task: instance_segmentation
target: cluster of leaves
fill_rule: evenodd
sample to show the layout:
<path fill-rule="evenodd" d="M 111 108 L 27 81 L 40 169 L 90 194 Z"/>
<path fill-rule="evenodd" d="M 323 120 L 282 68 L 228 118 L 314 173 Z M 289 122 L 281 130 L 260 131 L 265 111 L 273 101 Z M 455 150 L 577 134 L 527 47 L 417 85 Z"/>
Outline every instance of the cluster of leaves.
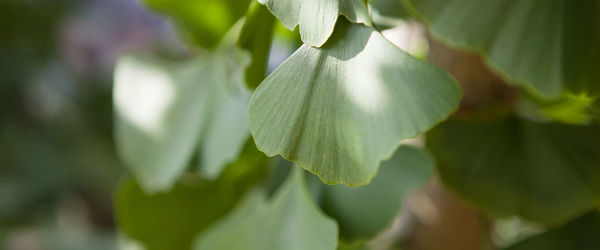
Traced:
<path fill-rule="evenodd" d="M 117 199 L 118 220 L 125 234 L 151 249 L 258 249 L 336 249 L 339 238 L 348 242 L 368 240 L 389 225 L 400 209 L 403 195 L 427 181 L 435 164 L 425 150 L 401 145 L 403 140 L 423 134 L 449 117 L 458 107 L 461 92 L 458 84 L 449 74 L 396 48 L 375 27 L 371 13 L 395 13 L 388 10 L 374 11 L 374 6 L 390 6 L 361 0 L 231 0 L 173 1 L 145 0 L 150 7 L 171 17 L 185 38 L 204 48 L 185 60 L 162 59 L 152 55 L 126 55 L 121 58 L 115 72 L 114 100 L 116 141 L 121 159 L 132 171 L 136 179 L 120 186 Z M 435 36 L 456 47 L 478 51 L 505 80 L 522 87 L 532 98 L 539 119 L 509 114 L 491 121 L 449 119 L 427 134 L 427 145 L 438 160 L 437 169 L 445 184 L 494 217 L 515 215 L 555 227 L 596 208 L 600 192 L 600 133 L 590 110 L 599 85 L 600 5 L 594 1 L 555 0 L 552 4 L 536 1 L 416 0 L 405 0 L 406 11 L 424 21 Z M 267 62 L 278 19 L 286 29 L 298 28 L 302 46 L 266 77 Z M 569 242 L 580 224 L 598 231 L 594 220 L 583 223 L 574 222 L 522 244 L 548 244 L 547 239 Z M 290 167 L 276 155 L 298 164 L 290 174 L 276 174 Z M 300 167 L 319 177 L 323 181 L 313 186 Z M 589 242 L 595 237 L 582 237 Z"/>

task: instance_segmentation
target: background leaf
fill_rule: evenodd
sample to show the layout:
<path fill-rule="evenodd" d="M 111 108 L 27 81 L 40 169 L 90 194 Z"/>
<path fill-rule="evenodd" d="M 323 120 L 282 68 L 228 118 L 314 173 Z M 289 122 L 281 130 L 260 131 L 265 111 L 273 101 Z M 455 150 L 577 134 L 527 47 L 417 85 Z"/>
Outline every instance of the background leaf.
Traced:
<path fill-rule="evenodd" d="M 492 68 L 502 73 L 506 81 L 520 84 L 530 89 L 534 89 L 544 96 L 556 97 L 566 90 L 589 93 L 595 95 L 600 93 L 600 23 L 600 2 L 585 0 L 492 0 L 488 1 L 470 0 L 404 0 L 428 25 L 430 30 L 434 36 L 452 45 L 481 52 L 486 58 Z"/>
<path fill-rule="evenodd" d="M 305 186 L 301 170 L 297 169 L 294 173 L 289 175 L 288 179 L 270 202 L 266 202 L 258 192 L 251 197 L 230 215 L 200 236 L 195 243 L 195 250 L 229 250 L 234 249 L 257 250 L 302 250 L 306 249 L 323 250 L 334 250 L 337 244 L 337 226 L 335 222 L 324 215 L 313 202 Z"/>
<path fill-rule="evenodd" d="M 493 122 L 452 120 L 441 125 L 427 134 L 427 144 L 439 160 L 439 171 L 443 181 L 452 189 L 456 190 L 463 196 L 485 210 L 499 216 L 520 215 L 526 219 L 553 225 L 562 223 L 589 210 L 595 206 L 600 195 L 600 156 L 595 152 L 600 152 L 600 130 L 597 125 L 588 126 L 568 125 L 553 123 L 538 123 L 511 116 L 506 119 Z"/>
<path fill-rule="evenodd" d="M 259 149 L 270 156 L 279 154 L 287 159 L 296 161 L 304 168 L 318 175 L 327 184 L 343 183 L 352 186 L 365 185 L 374 177 L 380 161 L 391 156 L 402 140 L 422 133 L 448 116 L 458 105 L 460 91 L 456 82 L 446 73 L 403 52 L 390 43 L 378 32 L 372 28 L 341 20 L 334 35 L 322 49 L 304 45 L 263 81 L 250 100 L 250 129 Z"/>
<path fill-rule="evenodd" d="M 244 87 L 243 72 L 249 61 L 249 55 L 234 46 L 241 25 L 237 25 L 215 52 L 186 62 L 174 62 L 147 55 L 141 56 L 126 56 L 120 59 L 115 69 L 114 106 L 116 115 L 115 132 L 117 147 L 121 159 L 148 193 L 168 189 L 186 168 L 198 144 L 200 148 L 202 171 L 211 178 L 218 176 L 224 166 L 235 159 L 249 134 L 248 128 L 247 107 L 250 92 Z"/>
<path fill-rule="evenodd" d="M 274 33 L 275 23 L 275 19 L 266 7 L 254 1 L 246 16 L 246 20 L 242 29 L 238 43 L 240 47 L 250 52 L 252 56 L 252 61 L 245 72 L 245 78 L 246 84 L 250 89 L 254 89 L 264 80 L 268 64 L 269 54 Z"/>
<path fill-rule="evenodd" d="M 211 181 L 192 175 L 188 175 L 175 185 L 170 191 L 156 194 L 146 194 L 139 184 L 132 180 L 124 181 L 117 189 L 115 201 L 116 216 L 119 227 L 127 236 L 141 242 L 149 250 L 190 249 L 192 241 L 198 234 L 225 215 L 238 201 L 243 194 L 265 176 L 269 162 L 267 158 L 255 148 L 253 141 L 249 140 L 239 160 L 227 168 L 218 180 Z"/>
<path fill-rule="evenodd" d="M 430 155 L 424 151 L 411 146 L 403 145 L 396 152 L 392 158 L 382 163 L 379 172 L 369 185 L 356 188 L 352 188 L 342 185 L 329 186 L 325 188 L 322 204 L 324 211 L 339 223 L 341 237 L 345 239 L 369 239 L 389 226 L 401 210 L 404 198 L 410 192 L 424 185 L 431 176 L 434 168 L 434 163 Z"/>

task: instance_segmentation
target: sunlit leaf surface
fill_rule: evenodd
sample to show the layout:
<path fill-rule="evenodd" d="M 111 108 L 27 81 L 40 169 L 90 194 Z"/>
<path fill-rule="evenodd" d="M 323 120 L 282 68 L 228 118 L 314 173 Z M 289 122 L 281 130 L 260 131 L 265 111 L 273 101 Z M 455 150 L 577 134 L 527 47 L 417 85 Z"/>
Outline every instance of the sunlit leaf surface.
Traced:
<path fill-rule="evenodd" d="M 225 42 L 217 51 L 194 60 L 180 63 L 172 62 L 149 56 L 123 56 L 116 66 L 113 98 L 116 116 L 115 133 L 118 152 L 123 162 L 134 174 L 142 186 L 149 192 L 168 189 L 186 168 L 199 144 L 201 169 L 210 177 L 216 177 L 225 164 L 234 160 L 248 135 L 247 108 L 249 93 L 243 86 L 243 71 L 249 62 L 248 55 L 232 46 L 227 46 Z"/>
<path fill-rule="evenodd" d="M 297 26 L 299 27 L 301 38 L 303 42 L 312 46 L 319 47 L 325 43 L 332 34 L 339 15 L 344 15 L 351 21 L 356 23 L 371 24 L 367 7 L 363 0 L 257 0 L 261 3 L 267 6 L 286 28 L 292 30 Z"/>
<path fill-rule="evenodd" d="M 242 17 L 246 14 L 251 0 L 181 0 L 177 1 L 167 0 L 141 0 L 152 9 L 162 13 L 172 18 L 181 32 L 188 38 L 196 44 L 208 48 L 214 48 L 226 34 L 229 29 Z"/>
<path fill-rule="evenodd" d="M 217 224 L 209 229 L 198 238 L 195 244 L 195 250 L 230 250 L 234 249 L 255 250 L 335 250 L 337 243 L 337 226 L 335 222 L 324 215 L 313 202 L 305 186 L 301 170 L 296 169 L 270 201 L 266 201 L 263 194 L 257 191 L 253 193 L 233 212 Z"/>
<path fill-rule="evenodd" d="M 329 42 L 322 49 L 304 45 L 262 82 L 250 101 L 250 129 L 259 149 L 270 156 L 279 154 L 287 159 L 296 161 L 303 167 L 319 176 L 327 184 L 343 183 L 352 186 L 366 185 L 376 174 L 380 161 L 390 157 L 402 140 L 418 135 L 444 119 L 456 108 L 461 94 L 457 83 L 446 73 L 403 52 L 390 43 L 378 31 L 363 25 L 341 21 Z"/>
<path fill-rule="evenodd" d="M 342 185 L 329 186 L 325 188 L 322 204 L 324 211 L 335 219 L 340 224 L 340 233 L 343 238 L 352 239 L 360 238 L 369 239 L 390 225 L 395 217 L 400 212 L 403 200 L 408 193 L 425 184 L 431 175 L 434 167 L 434 163 L 430 155 L 424 151 L 411 146 L 401 146 L 391 159 L 382 163 L 378 174 L 369 185 L 356 188 L 352 188 Z"/>
<path fill-rule="evenodd" d="M 590 0 L 491 0 L 487 1 L 473 0 L 405 0 L 428 25 L 433 35 L 453 45 L 482 52 L 494 69 L 502 73 L 507 80 L 532 88 L 547 96 L 556 96 L 565 90 L 590 92 L 597 95 L 600 91 L 600 38 L 600 1 Z"/>
<path fill-rule="evenodd" d="M 552 249 L 569 250 L 588 250 L 597 249 L 600 245 L 600 216 L 600 211 L 595 211 L 574 220 L 564 225 L 541 234 L 533 236 L 504 250 L 548 250 Z"/>
<path fill-rule="evenodd" d="M 438 157 L 440 175 L 447 185 L 461 195 L 492 214 L 500 216 L 519 215 L 527 219 L 554 225 L 564 222 L 596 206 L 600 192 L 600 128 L 596 125 L 588 126 L 568 125 L 556 123 L 539 123 L 513 117 L 494 122 L 448 121 L 430 132 L 427 137 L 427 144 Z"/>

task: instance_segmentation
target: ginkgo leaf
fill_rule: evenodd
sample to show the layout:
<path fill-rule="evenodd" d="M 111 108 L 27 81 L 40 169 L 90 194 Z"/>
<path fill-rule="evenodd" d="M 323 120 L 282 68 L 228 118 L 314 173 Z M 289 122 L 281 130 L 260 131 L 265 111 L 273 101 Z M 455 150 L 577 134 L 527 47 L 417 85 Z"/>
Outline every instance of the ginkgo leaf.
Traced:
<path fill-rule="evenodd" d="M 138 183 L 130 179 L 121 183 L 117 189 L 115 200 L 115 212 L 119 230 L 129 238 L 136 240 L 148 250 L 190 249 L 193 241 L 199 233 L 206 229 L 223 217 L 239 203 L 245 192 L 264 179 L 268 169 L 269 159 L 256 149 L 253 142 L 249 140 L 240 157 L 237 161 L 229 165 L 218 179 L 209 181 L 196 175 L 187 175 L 170 190 L 166 192 L 154 194 L 147 194 Z"/>
<path fill-rule="evenodd" d="M 600 215 L 600 211 L 595 210 L 566 224 L 543 233 L 529 237 L 514 245 L 504 249 L 507 250 L 547 250 L 551 249 L 570 250 L 588 250 L 597 249 L 600 244 Z"/>
<path fill-rule="evenodd" d="M 322 49 L 304 45 L 279 66 L 256 90 L 250 102 L 250 130 L 259 149 L 271 157 L 278 154 L 289 160 L 297 161 L 302 167 L 319 176 L 327 184 L 343 183 L 352 186 L 366 185 L 375 175 L 380 162 L 390 157 L 402 140 L 418 135 L 444 119 L 457 107 L 461 92 L 455 80 L 446 73 L 427 63 L 414 58 L 392 45 L 375 29 L 358 24 L 352 24 L 341 19 L 336 31 L 328 43 Z"/>
<path fill-rule="evenodd" d="M 339 223 L 341 237 L 345 239 L 369 239 L 392 224 L 393 220 L 400 212 L 404 197 L 410 192 L 424 185 L 431 176 L 434 168 L 434 163 L 431 156 L 425 151 L 411 146 L 404 145 L 399 148 L 391 159 L 382 163 L 379 172 L 370 184 L 362 187 L 352 188 L 343 185 L 325 186 L 322 204 L 324 211 Z"/>
<path fill-rule="evenodd" d="M 506 80 L 531 88 L 548 97 L 555 97 L 564 91 L 585 92 L 595 95 L 600 94 L 600 30 L 600 2 L 585 0 L 494 0 L 487 1 L 472 0 L 404 0 L 428 25 L 432 34 L 436 37 L 452 45 L 482 52 L 491 67 L 502 74 Z"/>
<path fill-rule="evenodd" d="M 584 126 L 534 122 L 512 116 L 506 119 L 492 122 L 476 121 L 448 121 L 427 134 L 427 144 L 439 159 L 439 172 L 442 179 L 450 188 L 456 190 L 461 195 L 492 215 L 503 216 L 519 215 L 526 219 L 553 225 L 562 223 L 595 207 L 600 196 L 600 129 L 598 125 Z"/>
<path fill-rule="evenodd" d="M 348 20 L 356 23 L 371 24 L 370 18 L 367 6 L 363 0 L 257 0 L 262 4 L 266 5 L 287 29 L 293 30 L 297 25 L 299 27 L 301 38 L 303 42 L 312 46 L 319 47 L 326 42 L 333 32 L 337 20 L 340 15 L 346 16 Z"/>
<path fill-rule="evenodd" d="M 251 0 L 182 0 L 178 1 L 166 0 L 141 0 L 147 5 L 154 10 L 158 11 L 171 17 L 186 39 L 188 38 L 196 44 L 206 48 L 213 48 L 218 45 L 219 41 L 226 35 L 228 31 L 248 10 Z"/>
<path fill-rule="evenodd" d="M 257 191 L 253 193 L 235 210 L 231 214 L 199 236 L 195 244 L 194 250 L 231 250 L 235 249 L 254 250 L 335 250 L 337 243 L 337 226 L 335 222 L 323 214 L 314 203 L 308 192 L 304 183 L 302 170 L 296 169 L 270 201 L 265 201 L 264 195 Z"/>
<path fill-rule="evenodd" d="M 123 56 L 116 65 L 113 99 L 116 116 L 115 133 L 118 152 L 121 159 L 134 174 L 146 191 L 151 192 L 168 189 L 186 168 L 198 145 L 201 153 L 201 169 L 210 177 L 216 177 L 227 163 L 235 159 L 248 135 L 247 103 L 250 95 L 248 90 L 243 87 L 243 71 L 249 62 L 249 56 L 235 47 L 235 39 L 225 39 L 234 41 L 226 43 L 213 53 L 188 62 L 173 62 L 150 56 Z"/>

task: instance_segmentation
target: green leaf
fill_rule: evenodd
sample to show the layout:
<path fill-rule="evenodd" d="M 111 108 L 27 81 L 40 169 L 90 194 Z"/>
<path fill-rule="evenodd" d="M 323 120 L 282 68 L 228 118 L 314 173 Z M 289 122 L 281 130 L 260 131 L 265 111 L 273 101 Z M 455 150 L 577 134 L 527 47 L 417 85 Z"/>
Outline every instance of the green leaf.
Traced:
<path fill-rule="evenodd" d="M 405 145 L 400 147 L 391 159 L 382 163 L 379 173 L 369 185 L 357 188 L 351 188 L 343 185 L 329 186 L 325 188 L 322 204 L 324 211 L 339 223 L 341 236 L 346 239 L 369 239 L 389 226 L 401 210 L 403 200 L 408 193 L 423 185 L 431 176 L 434 167 L 434 163 L 429 153 L 414 147 Z"/>
<path fill-rule="evenodd" d="M 247 119 L 247 105 L 250 93 L 243 86 L 243 71 L 249 62 L 249 56 L 235 47 L 235 32 L 213 53 L 189 62 L 173 62 L 147 55 L 126 55 L 119 60 L 116 67 L 113 97 L 116 117 L 115 130 L 117 148 L 121 159 L 148 192 L 168 190 L 186 168 L 198 144 L 201 152 L 201 169 L 211 178 L 216 177 L 225 165 L 235 159 L 249 134 Z"/>
<path fill-rule="evenodd" d="M 499 216 L 519 215 L 526 219 L 553 225 L 559 224 L 579 215 L 595 206 L 600 195 L 600 129 L 597 125 L 587 126 L 568 125 L 556 123 L 538 123 L 511 116 L 506 119 L 492 122 L 476 121 L 448 121 L 430 132 L 427 137 L 428 145 L 439 159 L 439 175 L 449 187 L 491 214 Z"/>
<path fill-rule="evenodd" d="M 238 43 L 240 47 L 250 52 L 252 56 L 252 62 L 245 72 L 245 78 L 246 84 L 250 89 L 255 89 L 265 77 L 274 30 L 275 19 L 264 5 L 254 2 L 247 14 L 246 19 Z"/>
<path fill-rule="evenodd" d="M 185 37 L 188 38 L 196 44 L 206 48 L 211 48 L 215 47 L 232 26 L 247 12 L 251 0 L 182 0 L 178 1 L 166 0 L 143 0 L 144 3 L 154 10 L 158 11 L 171 17 Z"/>
<path fill-rule="evenodd" d="M 461 92 L 456 82 L 446 73 L 403 52 L 390 43 L 373 28 L 341 21 L 334 35 L 322 49 L 304 45 L 283 63 L 257 88 L 250 102 L 250 130 L 260 150 L 271 156 L 279 154 L 287 159 L 296 161 L 304 168 L 317 175 L 327 184 L 343 183 L 352 186 L 366 185 L 375 176 L 380 162 L 391 156 L 402 140 L 418 135 L 444 119 L 457 107 Z"/>
<path fill-rule="evenodd" d="M 344 15 L 349 20 L 355 23 L 362 23 L 367 25 L 371 25 L 371 23 L 367 7 L 363 0 L 257 0 L 262 4 L 266 5 L 288 30 L 292 30 L 298 25 L 302 41 L 310 46 L 320 47 L 326 42 L 333 32 L 337 20 L 339 15 Z"/>
<path fill-rule="evenodd" d="M 337 243 L 337 226 L 335 222 L 324 215 L 313 202 L 305 186 L 301 170 L 297 169 L 294 173 L 289 175 L 288 179 L 270 202 L 265 201 L 264 195 L 255 192 L 241 205 L 227 217 L 201 235 L 196 241 L 194 250 L 229 250 L 234 249 L 257 250 L 335 250 Z"/>
<path fill-rule="evenodd" d="M 190 249 L 193 240 L 197 235 L 232 209 L 247 190 L 265 177 L 269 161 L 262 153 L 255 148 L 253 141 L 249 139 L 239 160 L 228 166 L 218 180 L 208 181 L 193 175 L 187 175 L 168 192 L 155 194 L 147 194 L 140 185 L 131 179 L 123 182 L 117 189 L 115 200 L 115 210 L 119 229 L 129 237 L 142 243 L 149 250 Z"/>
<path fill-rule="evenodd" d="M 600 94 L 600 30 L 600 2 L 587 0 L 492 0 L 488 1 L 472 0 L 404 0 L 428 25 L 434 36 L 454 46 L 478 51 L 483 54 L 491 67 L 502 74 L 506 80 L 536 90 L 541 94 L 550 97 L 556 97 L 566 90 L 588 93 L 594 95 Z"/>
<path fill-rule="evenodd" d="M 516 245 L 506 248 L 506 250 L 546 250 L 550 249 L 571 250 L 586 250 L 597 249 L 600 244 L 600 238 L 598 237 L 600 234 L 600 212 L 596 210 L 572 221 L 562 226 L 524 240 Z"/>

